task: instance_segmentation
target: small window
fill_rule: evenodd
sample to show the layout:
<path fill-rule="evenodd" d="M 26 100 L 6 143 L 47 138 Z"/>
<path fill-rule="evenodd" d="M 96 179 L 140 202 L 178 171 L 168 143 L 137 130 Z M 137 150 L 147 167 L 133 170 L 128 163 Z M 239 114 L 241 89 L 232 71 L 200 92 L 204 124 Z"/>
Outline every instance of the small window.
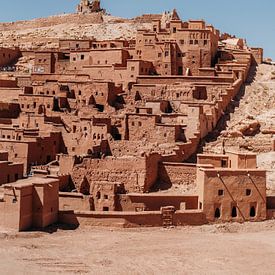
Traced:
<path fill-rule="evenodd" d="M 221 167 L 226 168 L 227 166 L 227 160 L 223 160 L 225 159 L 221 160 Z"/>
<path fill-rule="evenodd" d="M 85 57 L 82 53 L 81 58 L 81 60 L 84 60 Z"/>
<path fill-rule="evenodd" d="M 142 124 L 139 120 L 138 125 L 141 126 L 142 126 Z"/>
<path fill-rule="evenodd" d="M 165 51 L 165 57 L 169 56 L 169 52 L 167 51 Z"/>
<path fill-rule="evenodd" d="M 103 211 L 109 211 L 109 207 L 103 207 Z"/>
<path fill-rule="evenodd" d="M 134 71 L 135 69 L 135 67 L 131 67 L 131 71 Z"/>
<path fill-rule="evenodd" d="M 224 195 L 224 191 L 225 190 L 221 189 L 219 190 L 218 191 L 218 196 L 223 196 Z"/>
<path fill-rule="evenodd" d="M 104 199 L 108 199 L 109 198 L 108 195 L 104 195 Z"/>
<path fill-rule="evenodd" d="M 250 196 L 252 192 L 251 189 L 246 189 L 246 196 Z"/>
<path fill-rule="evenodd" d="M 177 28 L 175 26 L 173 29 L 173 33 L 176 33 L 177 32 Z"/>

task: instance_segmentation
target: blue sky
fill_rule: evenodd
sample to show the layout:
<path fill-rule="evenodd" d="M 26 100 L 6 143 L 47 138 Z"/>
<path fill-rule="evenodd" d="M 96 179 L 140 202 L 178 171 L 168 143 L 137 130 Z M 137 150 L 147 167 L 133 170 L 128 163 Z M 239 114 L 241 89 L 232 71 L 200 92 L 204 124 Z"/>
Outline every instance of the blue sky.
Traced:
<path fill-rule="evenodd" d="M 102 0 L 102 5 L 113 15 L 125 17 L 133 17 L 145 13 L 159 13 L 176 8 L 181 16 L 184 20 L 193 19 L 205 19 L 208 23 L 212 24 L 223 32 L 228 32 L 247 39 L 248 43 L 252 46 L 256 46 L 263 47 L 265 51 L 265 56 L 275 58 L 275 0 L 269 0 L 202 0 Z M 2 0 L 0 12 L 0 21 L 12 21 L 24 19 L 28 19 L 63 13 L 73 12 L 79 0 Z"/>

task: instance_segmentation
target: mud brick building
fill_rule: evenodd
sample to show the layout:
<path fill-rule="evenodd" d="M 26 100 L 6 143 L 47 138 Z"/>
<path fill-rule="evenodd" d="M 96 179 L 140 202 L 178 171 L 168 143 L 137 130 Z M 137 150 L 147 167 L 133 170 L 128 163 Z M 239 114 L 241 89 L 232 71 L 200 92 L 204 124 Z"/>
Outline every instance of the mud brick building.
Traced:
<path fill-rule="evenodd" d="M 25 57 L 34 56 L 28 73 L 19 71 L 8 75 L 0 72 L 0 149 L 7 152 L 0 155 L 4 172 L 0 172 L 1 184 L 17 181 L 4 187 L 4 199 L 0 204 L 5 223 L 21 230 L 34 226 L 43 227 L 57 220 L 68 223 L 134 226 L 189 225 L 229 221 L 260 221 L 272 216 L 272 198 L 266 197 L 266 172 L 257 168 L 255 155 L 225 152 L 220 155 L 201 154 L 195 158 L 201 141 L 207 136 L 212 134 L 232 101 L 239 93 L 244 83 L 248 80 L 250 70 L 262 62 L 263 49 L 248 46 L 244 39 L 223 34 L 203 20 L 182 21 L 175 10 L 163 15 L 147 16 L 148 28 L 138 30 L 135 39 L 117 39 L 99 40 L 91 37 L 60 39 L 55 48 L 25 50 L 0 48 L 0 66 L 17 65 L 17 60 L 21 55 Z M 104 12 L 100 6 L 100 1 L 81 1 L 77 8 L 79 14 L 97 13 L 100 17 Z M 37 212 L 31 201 L 37 199 L 36 193 L 44 195 L 39 202 L 42 210 Z M 12 206 L 13 197 L 20 198 Z M 59 195 L 61 204 L 57 217 Z M 16 219 L 11 219 L 11 213 L 16 213 Z M 36 176 L 20 181 L 23 177 Z M 58 195 L 57 184 L 62 192 Z"/>

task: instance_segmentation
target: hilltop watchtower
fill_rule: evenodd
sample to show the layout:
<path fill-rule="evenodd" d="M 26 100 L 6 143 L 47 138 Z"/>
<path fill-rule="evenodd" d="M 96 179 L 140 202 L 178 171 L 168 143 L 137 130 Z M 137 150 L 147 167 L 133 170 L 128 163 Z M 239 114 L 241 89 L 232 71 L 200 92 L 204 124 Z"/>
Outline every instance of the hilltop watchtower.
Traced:
<path fill-rule="evenodd" d="M 84 14 L 93 13 L 102 12 L 103 10 L 100 5 L 100 0 L 95 0 L 91 1 L 87 0 L 81 0 L 79 5 L 77 7 L 77 13 L 80 13 Z"/>

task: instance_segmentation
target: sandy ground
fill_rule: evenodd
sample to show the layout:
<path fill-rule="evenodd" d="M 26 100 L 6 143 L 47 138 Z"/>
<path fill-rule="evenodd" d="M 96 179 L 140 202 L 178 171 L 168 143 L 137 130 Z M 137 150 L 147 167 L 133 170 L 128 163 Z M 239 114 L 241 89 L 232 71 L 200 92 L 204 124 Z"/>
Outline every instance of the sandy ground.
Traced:
<path fill-rule="evenodd" d="M 84 228 L 73 231 L 60 229 L 53 233 L 34 232 L 26 233 L 0 233 L 0 262 L 1 274 L 54 274 L 58 273 L 73 274 L 199 274 L 275 274 L 275 220 L 262 223 L 208 225 L 197 227 L 186 227 L 166 229 L 162 228 L 130 229 Z"/>

